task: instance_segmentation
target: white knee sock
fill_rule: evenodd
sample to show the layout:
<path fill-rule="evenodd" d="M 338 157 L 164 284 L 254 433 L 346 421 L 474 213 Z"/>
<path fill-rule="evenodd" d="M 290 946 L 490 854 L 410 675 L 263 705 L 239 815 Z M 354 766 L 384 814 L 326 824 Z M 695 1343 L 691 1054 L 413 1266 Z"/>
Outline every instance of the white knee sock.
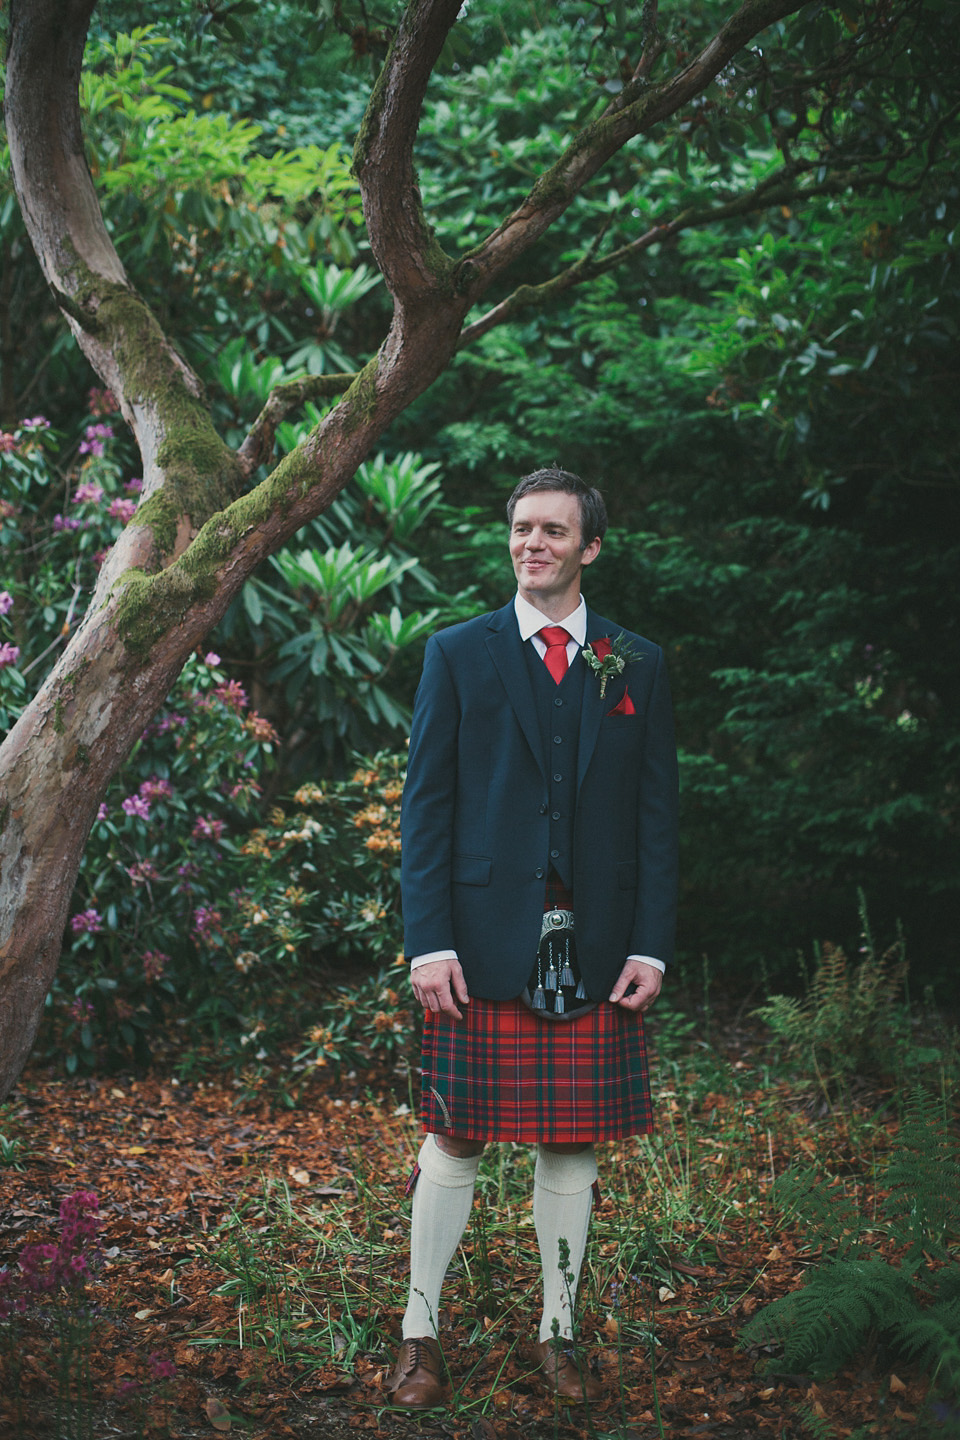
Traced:
<path fill-rule="evenodd" d="M 420 1172 L 414 1189 L 411 1234 L 410 1294 L 402 1325 L 403 1339 L 435 1335 L 437 1331 L 440 1292 L 446 1272 L 469 1219 L 480 1156 L 457 1157 L 440 1150 L 434 1134 L 428 1134 L 419 1153 Z"/>
<path fill-rule="evenodd" d="M 591 1188 L 598 1175 L 593 1147 L 571 1154 L 559 1154 L 538 1145 L 534 1182 L 533 1211 L 543 1270 L 544 1308 L 539 1334 L 541 1342 L 552 1337 L 554 1320 L 558 1321 L 560 1337 L 572 1337 L 572 1309 L 585 1250 L 592 1200 Z M 559 1239 L 566 1238 L 570 1259 L 561 1273 Z M 568 1283 L 565 1272 L 573 1277 Z"/>

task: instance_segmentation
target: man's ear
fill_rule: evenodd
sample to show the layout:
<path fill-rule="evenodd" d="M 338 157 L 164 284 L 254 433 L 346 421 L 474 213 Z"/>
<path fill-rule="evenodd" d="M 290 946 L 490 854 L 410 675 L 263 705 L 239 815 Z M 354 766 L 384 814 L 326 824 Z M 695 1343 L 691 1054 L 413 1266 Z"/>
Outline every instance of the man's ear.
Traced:
<path fill-rule="evenodd" d="M 601 541 L 599 537 L 595 537 L 584 549 L 581 553 L 581 565 L 585 566 L 590 564 L 595 560 L 601 549 Z"/>

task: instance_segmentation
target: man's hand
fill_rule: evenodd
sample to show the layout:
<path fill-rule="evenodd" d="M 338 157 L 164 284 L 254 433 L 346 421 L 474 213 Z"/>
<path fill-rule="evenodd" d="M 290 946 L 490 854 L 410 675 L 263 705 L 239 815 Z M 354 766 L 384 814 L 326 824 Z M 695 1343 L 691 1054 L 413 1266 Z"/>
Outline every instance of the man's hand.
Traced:
<path fill-rule="evenodd" d="M 458 1020 L 462 1018 L 462 1013 L 457 1007 L 457 1001 L 464 1005 L 469 1002 L 468 990 L 459 961 L 449 959 L 430 962 L 419 966 L 411 972 L 411 983 L 417 999 L 424 1009 L 444 1014 Z"/>
<path fill-rule="evenodd" d="M 663 978 L 662 972 L 656 967 L 634 959 L 628 959 L 610 994 L 610 1003 L 620 1004 L 623 1008 L 644 1013 L 651 1007 L 660 991 Z M 637 988 L 627 997 L 625 993 L 632 983 Z"/>

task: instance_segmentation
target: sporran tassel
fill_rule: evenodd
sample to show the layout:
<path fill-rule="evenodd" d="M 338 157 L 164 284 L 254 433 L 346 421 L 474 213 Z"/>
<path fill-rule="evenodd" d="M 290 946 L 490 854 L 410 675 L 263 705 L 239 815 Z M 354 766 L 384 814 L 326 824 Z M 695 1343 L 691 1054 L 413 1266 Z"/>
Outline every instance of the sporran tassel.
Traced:
<path fill-rule="evenodd" d="M 565 1005 L 564 996 L 562 991 L 558 991 L 554 1003 L 554 1013 L 559 1014 L 564 1014 Z"/>
<path fill-rule="evenodd" d="M 546 1001 L 544 991 L 542 987 L 538 985 L 534 992 L 532 1003 L 534 1009 L 539 1010 L 546 1010 Z"/>
<path fill-rule="evenodd" d="M 575 998 L 579 1000 L 584 1000 L 588 998 L 582 979 L 578 983 L 575 994 Z"/>

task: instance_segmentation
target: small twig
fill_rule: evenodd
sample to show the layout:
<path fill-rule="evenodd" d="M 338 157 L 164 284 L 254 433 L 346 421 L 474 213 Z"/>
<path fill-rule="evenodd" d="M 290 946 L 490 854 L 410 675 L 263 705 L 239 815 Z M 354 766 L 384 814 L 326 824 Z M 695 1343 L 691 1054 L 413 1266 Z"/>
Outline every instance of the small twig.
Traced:
<path fill-rule="evenodd" d="M 78 598 L 82 588 L 78 579 L 77 581 L 68 608 L 67 614 L 60 632 L 50 644 L 20 672 L 24 677 L 51 652 L 66 639 L 69 634 L 72 619 Z M 79 571 L 80 561 L 78 557 L 75 569 L 75 576 Z"/>

